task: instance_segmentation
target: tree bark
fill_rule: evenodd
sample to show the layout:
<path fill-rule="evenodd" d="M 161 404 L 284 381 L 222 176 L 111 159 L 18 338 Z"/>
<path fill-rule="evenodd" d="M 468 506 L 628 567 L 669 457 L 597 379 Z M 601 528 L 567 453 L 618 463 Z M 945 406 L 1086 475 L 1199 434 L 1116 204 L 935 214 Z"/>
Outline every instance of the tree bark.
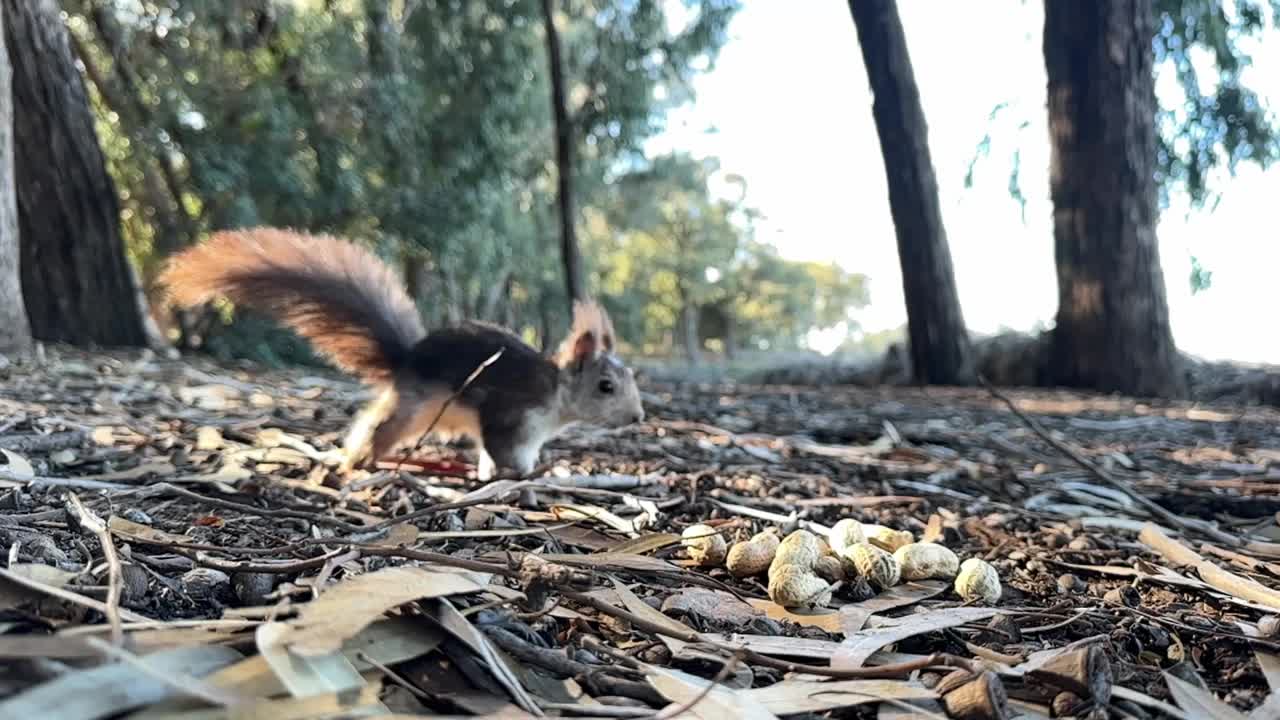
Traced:
<path fill-rule="evenodd" d="M 869 83 L 874 96 L 873 113 L 885 166 L 891 212 L 895 226 L 907 315 L 911 352 L 916 381 L 927 384 L 965 385 L 975 381 L 971 344 L 963 319 L 939 202 L 937 184 L 928 144 L 927 126 L 914 77 L 903 29 L 894 0 L 849 0 Z"/>
<path fill-rule="evenodd" d="M 687 299 L 682 302 L 681 322 L 683 338 L 687 360 L 690 366 L 698 366 L 701 358 L 699 336 L 698 307 Z"/>
<path fill-rule="evenodd" d="M 138 292 L 119 232 L 119 202 L 99 145 L 84 85 L 75 66 L 57 4 L 52 0 L 0 0 L 6 11 L 5 33 L 13 71 L 12 96 L 15 107 L 23 108 L 14 121 L 17 202 L 21 240 L 23 290 L 33 335 L 42 340 L 104 346 L 142 346 L 149 340 Z"/>
<path fill-rule="evenodd" d="M 561 53 L 559 38 L 554 22 L 553 0 L 542 0 L 543 15 L 552 91 L 551 103 L 555 124 L 558 185 L 558 201 L 561 229 L 561 247 L 566 286 L 571 308 L 575 301 L 585 299 L 579 250 L 575 230 L 575 218 L 573 208 L 572 173 L 573 169 L 572 152 L 573 135 L 571 122 L 567 114 Z"/>
<path fill-rule="evenodd" d="M 1171 332 L 1156 235 L 1157 206 L 1155 113 L 1152 38 L 1155 32 L 1154 10 L 1146 0 L 1046 0 L 1043 45 L 1048 81 L 1049 128 L 1051 140 L 1051 196 L 1054 206 L 1054 231 L 1059 300 L 1049 368 L 1054 384 L 1141 396 L 1179 397 L 1186 392 L 1186 381 Z"/>
<path fill-rule="evenodd" d="M 726 305 L 724 310 L 725 316 L 725 331 L 724 344 L 726 360 L 732 363 L 736 358 L 738 346 L 738 332 L 736 316 L 731 306 Z"/>
<path fill-rule="evenodd" d="M 4 29 L 6 22 L 4 5 L 0 3 L 0 353 L 23 352 L 31 346 L 32 340 L 22 292 L 20 268 L 20 244 L 19 225 L 15 195 L 14 157 L 12 73 L 7 54 Z"/>

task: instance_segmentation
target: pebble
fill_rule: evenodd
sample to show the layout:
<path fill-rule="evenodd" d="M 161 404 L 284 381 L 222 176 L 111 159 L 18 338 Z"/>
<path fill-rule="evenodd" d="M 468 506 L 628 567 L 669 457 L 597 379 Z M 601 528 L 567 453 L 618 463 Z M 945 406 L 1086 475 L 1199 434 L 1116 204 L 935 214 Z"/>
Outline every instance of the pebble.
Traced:
<path fill-rule="evenodd" d="M 224 592 L 230 586 L 230 577 L 224 572 L 209 568 L 194 568 L 181 576 L 182 585 L 187 594 L 194 599 L 201 600 L 213 599 Z"/>
<path fill-rule="evenodd" d="M 1081 536 L 1073 539 L 1068 543 L 1067 548 L 1073 551 L 1085 551 L 1095 549 L 1096 545 L 1092 540 L 1085 536 Z"/>
<path fill-rule="evenodd" d="M 274 589 L 278 575 L 270 573 L 244 572 L 234 574 L 231 580 L 233 590 L 237 598 L 245 606 L 257 606 L 269 603 L 268 596 Z"/>
<path fill-rule="evenodd" d="M 146 570 L 136 564 L 122 563 L 121 570 L 122 587 L 121 592 L 121 603 L 126 606 L 137 606 L 146 596 L 150 578 Z"/>
<path fill-rule="evenodd" d="M 1059 589 L 1062 593 L 1069 594 L 1081 591 L 1084 587 L 1084 583 L 1076 576 L 1070 573 L 1067 573 L 1060 576 L 1057 581 Z"/>
<path fill-rule="evenodd" d="M 1129 585 L 1125 585 L 1109 590 L 1104 594 L 1103 599 L 1106 604 L 1114 606 L 1120 606 L 1135 607 L 1140 604 L 1141 599 L 1136 589 Z"/>
<path fill-rule="evenodd" d="M 129 508 L 122 511 L 120 514 L 122 518 L 138 524 L 151 526 L 153 524 L 153 520 L 147 513 L 140 509 L 136 508 Z"/>

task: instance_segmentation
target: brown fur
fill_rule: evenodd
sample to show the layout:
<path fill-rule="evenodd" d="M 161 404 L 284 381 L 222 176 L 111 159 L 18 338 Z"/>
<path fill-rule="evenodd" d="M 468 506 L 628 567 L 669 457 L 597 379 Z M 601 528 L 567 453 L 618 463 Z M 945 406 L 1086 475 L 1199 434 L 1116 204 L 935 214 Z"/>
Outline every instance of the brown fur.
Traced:
<path fill-rule="evenodd" d="M 418 312 L 395 273 L 367 249 L 326 235 L 306 235 L 272 227 L 215 233 L 208 241 L 178 254 L 168 264 L 160 279 L 177 305 L 191 307 L 221 297 L 266 313 L 298 333 L 343 369 L 368 381 L 386 381 L 407 361 L 412 346 L 426 334 Z"/>
<path fill-rule="evenodd" d="M 573 322 L 569 332 L 556 352 L 556 363 L 561 367 L 567 367 L 570 363 L 594 359 L 602 352 L 609 353 L 614 352 L 615 340 L 615 333 L 609 316 L 602 306 L 595 302 L 578 300 L 573 303 Z"/>

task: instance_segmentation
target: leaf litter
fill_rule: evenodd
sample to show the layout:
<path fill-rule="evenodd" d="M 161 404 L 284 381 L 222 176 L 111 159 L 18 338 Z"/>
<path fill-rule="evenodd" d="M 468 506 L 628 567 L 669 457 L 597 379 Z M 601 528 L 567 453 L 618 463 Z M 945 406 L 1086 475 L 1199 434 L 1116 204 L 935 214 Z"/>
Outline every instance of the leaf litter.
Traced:
<path fill-rule="evenodd" d="M 339 483 L 337 446 L 366 393 L 347 379 L 323 371 L 282 371 L 139 353 L 88 354 L 58 349 L 39 364 L 11 364 L 0 399 L 0 717 L 165 719 L 174 718 L 464 717 L 1257 718 L 1280 716 L 1280 411 L 1258 407 L 1145 402 L 1064 392 L 654 383 L 645 390 L 649 422 L 620 431 L 576 430 L 550 444 L 533 476 L 477 483 L 466 448 L 431 445 Z M 784 542 L 758 574 L 730 573 L 718 551 L 690 557 L 690 542 L 729 548 L 763 534 Z M 956 563 L 985 563 L 999 582 L 995 602 L 960 595 Z M 909 570 L 899 544 L 939 545 L 937 567 Z M 831 534 L 859 523 L 861 555 L 834 549 Z M 801 578 L 812 591 L 792 599 L 774 577 Z M 874 583 L 891 566 L 915 576 Z"/>

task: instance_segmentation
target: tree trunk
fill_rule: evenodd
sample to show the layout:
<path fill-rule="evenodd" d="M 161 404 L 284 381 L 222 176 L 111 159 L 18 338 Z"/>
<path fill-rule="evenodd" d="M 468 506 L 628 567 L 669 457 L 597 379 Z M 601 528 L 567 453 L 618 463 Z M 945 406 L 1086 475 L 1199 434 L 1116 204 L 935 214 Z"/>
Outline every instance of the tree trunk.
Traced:
<path fill-rule="evenodd" d="M 700 361 L 700 350 L 698 316 L 698 308 L 691 302 L 685 300 L 682 304 L 681 322 L 687 359 L 690 366 L 697 366 Z"/>
<path fill-rule="evenodd" d="M 539 350 L 545 354 L 550 353 L 555 346 L 555 339 L 553 331 L 553 321 L 549 303 L 544 300 L 540 300 L 538 309 L 539 311 Z"/>
<path fill-rule="evenodd" d="M 1049 370 L 1055 384 L 1142 396 L 1178 397 L 1186 391 L 1186 382 L 1172 337 L 1155 229 L 1157 210 L 1155 113 L 1152 37 L 1155 31 L 1154 10 L 1145 0 L 1046 0 L 1043 45 L 1048 81 L 1051 178 L 1059 300 Z"/>
<path fill-rule="evenodd" d="M 513 296 L 515 287 L 515 277 L 514 273 L 508 273 L 504 282 L 501 302 L 502 308 L 501 313 L 502 315 L 501 320 L 504 325 L 511 329 L 516 330 L 518 320 Z"/>
<path fill-rule="evenodd" d="M 873 113 L 885 165 L 890 205 L 896 231 L 915 380 L 928 384 L 969 385 L 974 379 L 971 344 L 964 323 L 939 203 L 937 184 L 928 146 L 927 127 L 912 69 L 903 30 L 894 0 L 849 0 L 873 99 Z"/>
<path fill-rule="evenodd" d="M 0 353 L 23 352 L 31 346 L 32 340 L 22 292 L 20 268 L 20 246 L 19 225 L 15 195 L 14 158 L 14 118 L 11 85 L 12 74 L 7 54 L 4 29 L 6 22 L 4 5 L 0 3 Z"/>
<path fill-rule="evenodd" d="M 566 286 L 570 304 L 585 297 L 578 244 L 576 239 L 572 189 L 572 144 L 573 140 L 572 125 L 566 110 L 562 59 L 558 34 L 555 27 L 553 0 L 542 0 L 543 14 L 552 90 L 551 102 L 555 125 L 558 184 L 558 200 L 561 229 L 561 246 Z"/>
<path fill-rule="evenodd" d="M 738 347 L 738 331 L 736 318 L 731 306 L 726 305 L 724 312 L 725 314 L 725 334 L 724 343 L 726 360 L 731 363 L 735 360 Z"/>
<path fill-rule="evenodd" d="M 5 33 L 13 72 L 12 95 L 15 107 L 21 108 L 14 121 L 17 203 L 21 236 L 23 289 L 33 335 L 41 340 L 108 346 L 141 346 L 148 342 L 142 309 L 119 231 L 119 206 L 113 183 L 106 170 L 82 80 L 75 66 L 55 0 L 0 0 L 6 11 Z"/>
<path fill-rule="evenodd" d="M 514 274 L 514 270 L 506 268 L 497 274 L 497 279 L 484 291 L 477 314 L 478 319 L 490 322 L 500 322 L 501 308 L 501 302 L 509 291 L 509 283 Z"/>

